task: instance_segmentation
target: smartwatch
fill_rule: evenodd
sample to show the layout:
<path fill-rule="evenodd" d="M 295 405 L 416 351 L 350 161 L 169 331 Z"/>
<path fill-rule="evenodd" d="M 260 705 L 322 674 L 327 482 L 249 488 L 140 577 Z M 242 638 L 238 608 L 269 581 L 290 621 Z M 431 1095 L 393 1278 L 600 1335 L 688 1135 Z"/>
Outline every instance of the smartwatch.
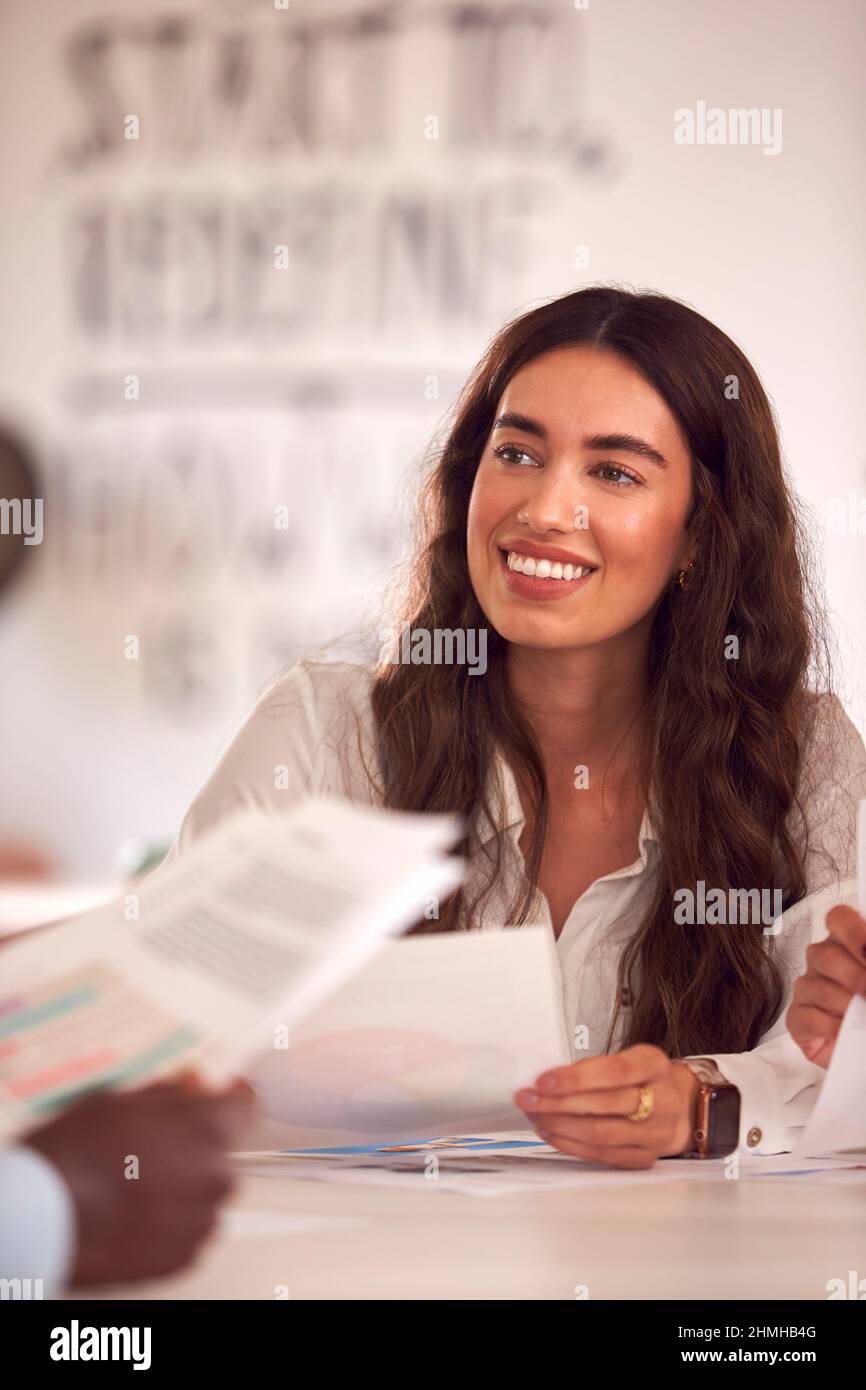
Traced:
<path fill-rule="evenodd" d="M 710 1059 L 683 1059 L 696 1076 L 699 1083 L 694 1112 L 693 1145 L 683 1156 L 706 1158 L 726 1156 L 738 1148 L 739 1139 L 741 1100 L 739 1089 L 724 1078 Z"/>

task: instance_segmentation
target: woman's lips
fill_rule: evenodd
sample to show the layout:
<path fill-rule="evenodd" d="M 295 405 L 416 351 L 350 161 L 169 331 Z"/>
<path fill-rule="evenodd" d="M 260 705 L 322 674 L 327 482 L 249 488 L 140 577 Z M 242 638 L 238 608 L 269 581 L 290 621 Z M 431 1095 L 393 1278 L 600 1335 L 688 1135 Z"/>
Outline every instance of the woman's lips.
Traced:
<path fill-rule="evenodd" d="M 564 580 L 525 575 L 508 567 L 507 552 L 499 549 L 500 564 L 506 586 L 515 596 L 540 600 L 552 600 L 566 598 L 585 586 L 594 577 L 595 569 L 584 575 L 580 579 Z"/>

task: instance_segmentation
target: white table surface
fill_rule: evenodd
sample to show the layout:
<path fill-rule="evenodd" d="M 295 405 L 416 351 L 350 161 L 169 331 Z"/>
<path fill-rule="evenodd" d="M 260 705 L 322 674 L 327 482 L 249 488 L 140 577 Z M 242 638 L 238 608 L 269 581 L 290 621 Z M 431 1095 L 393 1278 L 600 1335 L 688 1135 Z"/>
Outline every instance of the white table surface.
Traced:
<path fill-rule="evenodd" d="M 679 1179 L 651 1186 L 528 1192 L 490 1199 L 442 1191 L 419 1175 L 417 1190 L 409 1191 L 258 1176 L 243 1177 L 231 1204 L 234 1209 L 262 1213 L 261 1223 L 285 1224 L 289 1216 L 345 1219 L 353 1223 L 319 1230 L 216 1237 L 191 1269 L 169 1279 L 93 1293 L 92 1297 L 198 1299 L 274 1299 L 281 1285 L 292 1299 L 575 1299 L 575 1286 L 586 1285 L 590 1299 L 681 1299 L 826 1300 L 829 1279 L 866 1278 L 866 1175 L 863 1171 L 839 1186 L 820 1178 Z"/>
<path fill-rule="evenodd" d="M 106 904 L 122 890 L 122 882 L 82 884 L 78 881 L 2 879 L 0 883 L 0 937 L 56 922 Z"/>

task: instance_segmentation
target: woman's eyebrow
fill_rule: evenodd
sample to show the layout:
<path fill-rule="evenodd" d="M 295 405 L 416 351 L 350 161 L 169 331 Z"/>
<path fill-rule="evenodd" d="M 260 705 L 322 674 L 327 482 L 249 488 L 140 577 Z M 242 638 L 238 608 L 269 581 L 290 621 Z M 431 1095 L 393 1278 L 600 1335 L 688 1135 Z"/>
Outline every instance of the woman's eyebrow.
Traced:
<path fill-rule="evenodd" d="M 611 434 L 597 434 L 584 438 L 583 444 L 586 449 L 629 452 L 656 464 L 662 468 L 667 468 L 667 461 L 661 453 L 641 438 L 627 434 L 615 433 Z"/>
<path fill-rule="evenodd" d="M 667 461 L 661 453 L 643 439 L 629 434 L 617 433 L 588 435 L 582 442 L 584 448 L 592 450 L 606 450 L 632 453 L 663 468 L 667 467 Z M 537 420 L 516 412 L 506 412 L 495 419 L 493 429 L 513 429 L 547 440 L 547 429 Z"/>
<path fill-rule="evenodd" d="M 547 431 L 541 423 L 520 413 L 512 412 L 506 412 L 495 419 L 493 429 L 512 429 L 538 437 L 542 439 L 547 439 Z"/>

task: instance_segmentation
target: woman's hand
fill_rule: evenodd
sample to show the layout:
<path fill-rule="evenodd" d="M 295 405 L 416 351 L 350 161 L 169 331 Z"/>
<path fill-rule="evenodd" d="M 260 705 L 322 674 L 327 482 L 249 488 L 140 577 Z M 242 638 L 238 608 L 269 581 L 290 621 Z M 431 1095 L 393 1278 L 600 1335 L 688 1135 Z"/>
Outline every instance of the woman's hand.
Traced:
<path fill-rule="evenodd" d="M 625 1168 L 648 1169 L 658 1158 L 690 1151 L 693 1141 L 695 1104 L 699 1085 L 696 1075 L 681 1062 L 672 1062 L 663 1051 L 653 1046 L 638 1045 L 616 1054 L 588 1058 L 544 1073 L 536 1081 L 535 1090 L 519 1090 L 514 1097 L 541 1138 L 564 1153 Z M 652 1088 L 653 1112 L 641 1122 L 627 1118 L 639 1109 L 642 1087 Z"/>
<path fill-rule="evenodd" d="M 866 997 L 866 920 L 851 907 L 840 905 L 831 909 L 825 920 L 829 935 L 824 941 L 810 945 L 806 952 L 807 971 L 794 985 L 792 1004 L 785 1018 L 788 1030 L 807 1058 L 825 1069 L 829 1064 L 842 1019 L 852 997 L 856 994 Z"/>

